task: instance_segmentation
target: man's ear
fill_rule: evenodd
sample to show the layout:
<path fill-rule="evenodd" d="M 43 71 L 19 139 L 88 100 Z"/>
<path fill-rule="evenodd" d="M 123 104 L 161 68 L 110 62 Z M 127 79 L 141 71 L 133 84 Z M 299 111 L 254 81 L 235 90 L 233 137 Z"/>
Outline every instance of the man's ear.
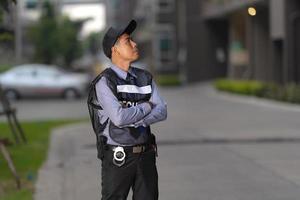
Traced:
<path fill-rule="evenodd" d="M 117 51 L 116 47 L 114 46 L 110 48 L 112 49 L 111 50 L 112 54 L 115 54 Z"/>

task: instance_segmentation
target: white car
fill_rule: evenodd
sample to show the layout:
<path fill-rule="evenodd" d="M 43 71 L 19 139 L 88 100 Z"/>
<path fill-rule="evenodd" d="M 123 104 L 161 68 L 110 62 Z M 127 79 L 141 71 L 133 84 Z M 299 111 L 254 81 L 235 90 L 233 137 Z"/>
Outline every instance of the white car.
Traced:
<path fill-rule="evenodd" d="M 21 97 L 30 96 L 61 96 L 70 99 L 78 98 L 86 93 L 88 82 L 89 84 L 89 78 L 87 74 L 83 74 L 77 73 L 66 72 L 54 66 L 45 65 L 41 64 L 26 64 L 24 65 L 16 66 L 0 75 L 0 85 L 1 85 L 5 95 L 10 99 L 17 99 Z"/>

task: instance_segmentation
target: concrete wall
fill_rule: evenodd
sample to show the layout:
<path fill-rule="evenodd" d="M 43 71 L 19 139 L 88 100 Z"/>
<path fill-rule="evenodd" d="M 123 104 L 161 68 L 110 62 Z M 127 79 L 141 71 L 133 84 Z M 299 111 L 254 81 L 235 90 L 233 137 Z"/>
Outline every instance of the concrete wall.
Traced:
<path fill-rule="evenodd" d="M 137 0 L 125 0 L 127 1 L 119 0 L 102 0 L 106 3 L 105 4 L 107 10 L 106 15 L 107 13 L 106 21 L 107 23 L 106 24 L 110 26 L 118 26 L 123 25 L 127 23 L 133 18 Z"/>
<path fill-rule="evenodd" d="M 178 49 L 178 36 L 177 31 L 178 23 L 177 4 L 177 0 L 173 0 L 174 2 L 171 10 L 167 12 L 158 11 L 158 9 L 156 15 L 156 20 L 155 20 L 157 31 L 162 31 L 165 29 L 169 31 L 170 31 L 169 34 L 172 39 L 171 46 L 172 44 L 171 51 L 171 58 L 172 56 L 171 62 L 157 62 L 156 66 L 157 65 L 159 65 L 157 69 L 158 72 L 162 74 L 167 74 L 169 73 L 174 74 L 178 74 L 179 70 L 179 66 L 177 61 Z M 161 45 L 157 43 L 160 39 L 157 33 L 153 32 L 156 45 Z M 154 51 L 158 51 L 159 47 L 155 47 Z M 154 58 L 158 60 L 159 55 L 156 55 Z M 154 52 L 154 56 L 157 53 L 159 52 Z"/>
<path fill-rule="evenodd" d="M 270 3 L 270 27 L 271 35 L 272 39 L 278 40 L 279 39 L 284 39 L 285 37 L 285 1 L 287 0 L 271 0 Z"/>
<path fill-rule="evenodd" d="M 201 10 L 201 5 L 200 1 L 187 1 L 190 2 L 186 4 L 187 22 L 186 44 L 187 50 L 186 69 L 187 67 L 187 81 L 190 82 L 207 80 L 212 79 L 219 77 L 225 76 L 227 69 L 227 62 L 226 55 L 228 35 L 228 24 L 226 20 L 216 20 L 207 22 L 202 18 L 200 10 Z M 222 62 L 218 61 L 217 57 L 217 53 L 221 53 L 222 50 L 226 59 Z"/>
<path fill-rule="evenodd" d="M 300 26 L 300 4 L 299 0 L 288 0 L 290 1 L 286 1 L 286 5 L 285 10 L 286 16 L 285 27 L 287 32 L 286 35 L 286 41 L 284 46 L 285 52 L 284 56 L 285 58 L 284 63 L 285 67 L 284 72 L 284 82 L 295 82 L 300 83 L 300 60 L 299 56 L 300 52 L 300 44 L 299 40 Z"/>
<path fill-rule="evenodd" d="M 256 16 L 251 18 L 253 22 L 252 27 L 252 50 L 250 59 L 252 60 L 251 65 L 252 63 L 252 68 L 254 69 L 253 78 L 257 80 L 268 81 L 272 81 L 272 76 L 273 72 L 272 71 L 272 67 L 270 64 L 270 35 L 269 16 L 268 9 L 266 8 L 261 8 L 263 9 L 259 9 Z"/>
<path fill-rule="evenodd" d="M 300 19 L 298 19 L 295 24 L 294 38 L 295 38 L 294 45 L 295 43 L 294 52 L 294 57 L 295 61 L 294 65 L 295 69 L 295 81 L 296 83 L 300 83 L 300 55 L 300 36 Z"/>
<path fill-rule="evenodd" d="M 283 78 L 284 70 L 284 56 L 283 58 L 284 41 L 282 40 L 273 40 L 271 43 L 270 62 L 270 63 L 272 70 L 272 81 L 279 83 L 283 83 L 284 81 L 284 76 Z"/>

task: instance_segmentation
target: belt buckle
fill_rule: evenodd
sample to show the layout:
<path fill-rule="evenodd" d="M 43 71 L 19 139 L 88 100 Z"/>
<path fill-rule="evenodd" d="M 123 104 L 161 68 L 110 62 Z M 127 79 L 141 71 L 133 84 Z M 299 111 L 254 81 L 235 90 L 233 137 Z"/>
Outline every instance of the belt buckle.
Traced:
<path fill-rule="evenodd" d="M 143 146 L 134 146 L 133 149 L 133 153 L 141 153 L 143 150 Z"/>

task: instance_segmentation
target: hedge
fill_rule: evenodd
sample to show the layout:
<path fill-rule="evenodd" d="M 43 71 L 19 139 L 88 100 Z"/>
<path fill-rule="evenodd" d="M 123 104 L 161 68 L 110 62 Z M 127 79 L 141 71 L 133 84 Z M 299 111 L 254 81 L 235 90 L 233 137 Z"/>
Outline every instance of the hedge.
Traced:
<path fill-rule="evenodd" d="M 265 98 L 281 101 L 300 104 L 300 86 L 299 84 L 291 83 L 285 85 L 281 85 L 274 83 L 267 83 L 258 81 L 248 80 L 237 80 L 223 79 L 219 79 L 214 82 L 215 87 L 219 90 L 238 94 L 247 95 Z"/>

